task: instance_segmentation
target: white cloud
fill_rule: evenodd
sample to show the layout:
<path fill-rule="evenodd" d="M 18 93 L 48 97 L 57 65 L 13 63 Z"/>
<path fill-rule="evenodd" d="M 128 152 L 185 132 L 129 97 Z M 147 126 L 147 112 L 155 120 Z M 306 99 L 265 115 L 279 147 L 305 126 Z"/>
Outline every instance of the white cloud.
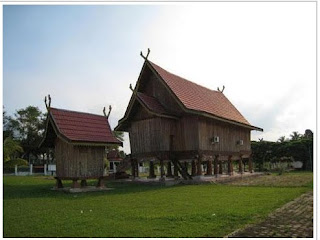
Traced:
<path fill-rule="evenodd" d="M 214 2 L 201 4 L 183 6 L 167 7 L 154 23 L 153 27 L 147 32 L 145 42 L 151 49 L 150 59 L 166 69 L 174 73 L 197 83 L 215 90 L 219 86 L 226 85 L 225 94 L 230 100 L 243 114 L 251 124 L 264 128 L 264 133 L 252 132 L 252 139 L 263 138 L 267 140 L 277 140 L 282 134 L 287 136 L 294 131 L 304 132 L 307 127 L 315 131 L 316 86 L 315 57 L 316 49 L 315 32 L 316 26 L 315 3 L 274 3 L 270 2 L 248 3 L 224 3 Z"/>

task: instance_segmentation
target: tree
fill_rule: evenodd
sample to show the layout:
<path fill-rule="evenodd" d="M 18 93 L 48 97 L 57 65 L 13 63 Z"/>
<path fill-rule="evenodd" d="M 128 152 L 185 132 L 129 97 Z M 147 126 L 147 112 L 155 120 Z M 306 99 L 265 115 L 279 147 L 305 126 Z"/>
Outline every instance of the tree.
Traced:
<path fill-rule="evenodd" d="M 7 115 L 6 111 L 4 109 L 3 114 L 3 141 L 8 137 L 13 137 L 13 130 L 10 125 L 11 117 Z"/>
<path fill-rule="evenodd" d="M 4 140 L 3 147 L 3 158 L 4 162 L 10 161 L 10 160 L 15 158 L 16 154 L 20 152 L 21 154 L 23 151 L 23 149 L 18 142 L 14 140 L 10 137 L 8 137 Z"/>
<path fill-rule="evenodd" d="M 17 110 L 15 114 L 15 118 L 12 118 L 8 121 L 11 127 L 17 134 L 17 139 L 21 141 L 22 146 L 29 146 L 36 147 L 40 142 L 42 138 L 42 134 L 45 129 L 45 120 L 46 116 L 40 111 L 38 107 L 30 106 L 24 109 Z"/>
<path fill-rule="evenodd" d="M 116 138 L 117 138 L 121 141 L 123 142 L 124 140 L 124 132 L 118 131 L 113 131 L 114 134 Z"/>
<path fill-rule="evenodd" d="M 294 131 L 290 136 L 292 141 L 295 141 L 301 139 L 301 134 L 300 134 L 296 131 Z"/>
<path fill-rule="evenodd" d="M 43 133 L 45 129 L 45 123 L 46 115 L 41 112 L 38 107 L 29 106 L 24 109 L 20 109 L 16 111 L 13 118 L 9 118 L 8 125 L 13 132 L 14 138 L 19 141 L 24 150 L 24 155 L 23 153 L 22 158 L 30 160 L 31 155 L 38 157 L 37 156 L 42 152 L 38 148 L 39 143 L 41 142 Z"/>
<path fill-rule="evenodd" d="M 18 154 L 23 152 L 23 149 L 18 142 L 14 140 L 10 137 L 8 137 L 4 140 L 3 147 L 3 156 L 4 166 L 7 167 L 14 167 L 14 165 L 25 165 L 29 164 L 25 160 L 18 157 Z"/>
<path fill-rule="evenodd" d="M 286 141 L 285 136 L 281 136 L 278 140 L 278 142 L 285 142 Z"/>

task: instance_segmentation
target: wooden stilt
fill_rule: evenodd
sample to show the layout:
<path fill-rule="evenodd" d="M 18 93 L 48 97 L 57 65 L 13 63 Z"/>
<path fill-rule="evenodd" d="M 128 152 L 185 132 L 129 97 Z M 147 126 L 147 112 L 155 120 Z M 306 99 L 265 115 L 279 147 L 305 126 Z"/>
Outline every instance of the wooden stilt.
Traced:
<path fill-rule="evenodd" d="M 98 180 L 98 182 L 96 186 L 96 187 L 103 188 L 105 187 L 105 182 L 103 178 L 101 176 Z"/>
<path fill-rule="evenodd" d="M 233 161 L 231 156 L 231 170 L 232 176 L 234 171 L 233 165 Z"/>
<path fill-rule="evenodd" d="M 197 175 L 200 176 L 202 175 L 202 163 L 201 159 L 202 161 L 201 157 L 198 157 L 197 162 Z"/>
<path fill-rule="evenodd" d="M 139 175 L 139 164 L 138 159 L 135 159 L 135 170 L 136 176 L 138 179 Z"/>
<path fill-rule="evenodd" d="M 160 171 L 161 179 L 164 179 L 165 174 L 164 169 L 164 163 L 162 159 L 160 161 Z"/>
<path fill-rule="evenodd" d="M 212 160 L 208 160 L 207 163 L 207 171 L 206 175 L 210 175 L 208 176 L 212 175 Z"/>
<path fill-rule="evenodd" d="M 174 166 L 174 177 L 177 178 L 179 177 L 179 174 L 178 169 L 176 163 Z"/>
<path fill-rule="evenodd" d="M 232 165 L 232 161 L 231 158 L 232 160 L 232 155 L 229 155 L 228 160 L 228 173 L 229 175 L 233 175 Z"/>
<path fill-rule="evenodd" d="M 77 179 L 73 179 L 72 182 L 71 188 L 80 188 L 80 184 L 79 184 Z"/>
<path fill-rule="evenodd" d="M 133 178 L 137 177 L 136 176 L 135 169 L 136 171 L 135 163 L 134 159 L 131 158 L 131 173 Z"/>
<path fill-rule="evenodd" d="M 223 174 L 223 161 L 219 161 L 219 174 Z"/>
<path fill-rule="evenodd" d="M 57 178 L 56 179 L 56 188 L 63 188 L 63 185 L 61 179 Z"/>
<path fill-rule="evenodd" d="M 243 174 L 241 173 L 243 173 L 242 160 L 242 155 L 239 160 L 239 173 Z"/>
<path fill-rule="evenodd" d="M 252 159 L 251 155 L 250 157 L 249 155 L 249 164 L 248 162 L 249 166 L 249 172 L 252 173 L 253 173 Z"/>
<path fill-rule="evenodd" d="M 84 180 L 81 180 L 81 187 L 87 187 L 87 183 L 86 179 L 82 179 Z"/>
<path fill-rule="evenodd" d="M 187 174 L 188 172 L 188 162 L 185 161 L 184 164 L 184 169 Z"/>
<path fill-rule="evenodd" d="M 167 175 L 165 176 L 169 177 L 173 177 L 172 172 L 172 168 L 171 170 L 172 164 L 171 166 L 171 162 L 170 160 L 167 164 Z"/>
<path fill-rule="evenodd" d="M 217 154 L 214 159 L 214 174 L 217 178 L 218 174 L 218 160 L 219 156 Z"/>
<path fill-rule="evenodd" d="M 154 162 L 153 161 L 149 161 L 149 174 L 148 178 L 155 178 L 156 177 L 154 171 Z"/>
<path fill-rule="evenodd" d="M 196 171 L 197 173 L 196 168 L 196 164 L 195 160 L 192 160 L 192 169 L 191 174 L 192 176 L 196 176 Z"/>

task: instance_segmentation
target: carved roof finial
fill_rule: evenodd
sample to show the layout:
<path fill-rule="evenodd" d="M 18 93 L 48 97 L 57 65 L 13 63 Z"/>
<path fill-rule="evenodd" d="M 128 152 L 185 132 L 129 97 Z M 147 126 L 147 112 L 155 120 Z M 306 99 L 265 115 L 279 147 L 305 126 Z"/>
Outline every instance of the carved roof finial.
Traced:
<path fill-rule="evenodd" d="M 150 50 L 148 47 L 148 52 L 146 56 L 146 58 L 143 54 L 141 50 L 140 55 L 140 56 L 146 60 L 147 60 L 148 57 L 150 52 Z"/>
<path fill-rule="evenodd" d="M 109 118 L 112 108 L 111 104 L 110 106 L 109 104 L 109 111 L 107 117 L 108 118 Z"/>
<path fill-rule="evenodd" d="M 104 106 L 103 110 L 103 113 L 106 118 L 109 118 L 112 108 L 111 104 L 110 106 L 109 104 L 109 111 L 107 115 L 106 113 L 106 109 Z"/>
<path fill-rule="evenodd" d="M 106 112 L 106 108 L 104 106 L 103 111 L 103 113 L 105 117 L 107 117 Z"/>
<path fill-rule="evenodd" d="M 47 110 L 49 111 L 51 104 L 51 99 L 50 94 L 48 94 L 48 98 L 49 102 L 47 104 L 47 97 L 46 95 L 44 100 Z"/>
<path fill-rule="evenodd" d="M 217 90 L 222 93 L 223 93 L 223 92 L 225 88 L 224 84 L 222 89 L 221 91 L 218 86 Z"/>

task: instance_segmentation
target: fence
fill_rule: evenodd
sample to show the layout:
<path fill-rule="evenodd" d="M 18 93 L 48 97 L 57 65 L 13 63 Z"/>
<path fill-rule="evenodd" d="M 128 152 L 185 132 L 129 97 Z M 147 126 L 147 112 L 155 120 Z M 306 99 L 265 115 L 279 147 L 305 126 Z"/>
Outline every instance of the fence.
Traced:
<path fill-rule="evenodd" d="M 29 166 L 17 166 L 16 164 L 14 168 L 10 168 L 4 169 L 4 174 L 16 175 L 17 176 L 37 175 L 55 175 L 56 167 L 56 165 L 55 164 L 51 164 L 37 165 L 29 164 Z"/>

